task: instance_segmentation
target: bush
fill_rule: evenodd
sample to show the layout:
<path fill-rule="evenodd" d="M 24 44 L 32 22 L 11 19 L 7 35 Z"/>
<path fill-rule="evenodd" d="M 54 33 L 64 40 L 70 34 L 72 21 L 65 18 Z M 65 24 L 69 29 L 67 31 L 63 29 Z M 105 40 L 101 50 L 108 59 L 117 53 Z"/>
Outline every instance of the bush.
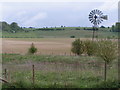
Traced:
<path fill-rule="evenodd" d="M 70 38 L 75 38 L 75 36 L 70 36 Z"/>
<path fill-rule="evenodd" d="M 97 47 L 97 45 L 95 41 L 94 41 L 86 40 L 88 41 L 84 41 L 85 47 L 85 54 L 86 52 L 89 56 L 94 55 L 95 55 Z"/>
<path fill-rule="evenodd" d="M 79 39 L 77 39 L 72 43 L 72 47 L 71 51 L 76 54 L 79 55 L 83 54 L 84 50 L 84 42 Z"/>
<path fill-rule="evenodd" d="M 29 47 L 29 51 L 27 51 L 31 54 L 33 54 L 37 52 L 37 47 L 36 49 L 33 43 L 32 42 L 30 49 Z"/>
<path fill-rule="evenodd" d="M 76 28 L 76 30 L 80 30 L 80 28 Z"/>

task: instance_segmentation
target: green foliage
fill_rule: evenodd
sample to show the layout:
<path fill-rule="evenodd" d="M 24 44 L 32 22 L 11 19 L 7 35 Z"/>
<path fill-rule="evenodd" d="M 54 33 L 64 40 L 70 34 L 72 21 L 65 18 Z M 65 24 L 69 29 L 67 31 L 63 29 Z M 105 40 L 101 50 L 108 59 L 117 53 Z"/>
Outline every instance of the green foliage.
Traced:
<path fill-rule="evenodd" d="M 114 25 L 112 25 L 112 31 L 115 32 L 120 32 L 120 22 L 116 22 L 116 24 Z"/>
<path fill-rule="evenodd" d="M 112 28 L 111 28 L 113 32 L 115 31 L 115 27 L 116 26 L 112 25 Z"/>
<path fill-rule="evenodd" d="M 10 25 L 11 29 L 15 31 L 21 30 L 21 29 L 16 22 L 12 22 Z"/>
<path fill-rule="evenodd" d="M 97 83 L 91 87 L 95 88 L 120 88 L 120 83 L 116 80 L 110 81 L 112 80 L 107 80 L 109 81 L 103 81 L 99 83 Z"/>
<path fill-rule="evenodd" d="M 76 54 L 79 55 L 83 54 L 84 53 L 85 53 L 90 56 L 95 55 L 97 51 L 96 48 L 97 50 L 97 43 L 98 42 L 89 40 L 83 41 L 79 41 L 81 40 L 77 39 L 72 43 L 72 47 L 71 51 Z"/>
<path fill-rule="evenodd" d="M 54 28 L 38 28 L 40 29 L 35 29 L 37 30 L 48 31 L 54 31 Z"/>
<path fill-rule="evenodd" d="M 43 61 L 50 62 L 62 62 L 72 64 L 70 63 L 74 64 L 72 63 L 81 62 L 79 63 L 84 62 L 91 60 L 89 61 L 96 60 L 97 62 L 98 58 L 97 57 L 93 57 L 85 56 L 87 57 L 81 56 L 76 56 L 78 57 L 74 56 L 61 56 L 63 57 L 59 56 L 45 55 L 28 55 L 30 54 L 26 55 L 12 54 L 2 54 L 2 63 L 12 62 L 19 63 L 23 63 L 31 60 L 37 62 L 45 62 Z"/>
<path fill-rule="evenodd" d="M 29 47 L 29 51 L 27 51 L 31 54 L 33 54 L 37 52 L 37 47 L 36 49 L 33 43 L 32 42 L 30 49 Z"/>
<path fill-rule="evenodd" d="M 97 55 L 98 56 L 102 58 L 102 59 L 108 63 L 117 58 L 117 43 L 114 42 L 110 40 L 101 40 L 99 41 L 98 42 Z"/>
<path fill-rule="evenodd" d="M 67 88 L 65 87 L 70 88 L 116 88 L 120 87 L 120 84 L 116 81 L 118 80 L 109 80 L 105 82 L 100 79 L 102 78 L 98 76 L 93 74 L 90 72 L 86 72 L 83 74 L 82 75 L 83 71 L 82 73 L 73 71 L 73 73 L 68 71 L 66 72 L 50 72 L 38 71 L 37 70 L 35 79 L 35 83 L 33 86 L 31 79 L 30 79 L 32 75 L 30 74 L 32 73 L 28 72 L 24 74 L 24 72 L 16 73 L 17 77 L 14 77 L 15 82 L 11 82 L 10 85 L 6 84 L 2 84 L 2 87 L 5 88 L 30 88 L 28 89 L 35 88 Z M 22 77 L 27 77 L 25 78 L 20 78 Z"/>
<path fill-rule="evenodd" d="M 90 56 L 92 55 L 96 55 L 100 57 L 105 61 L 108 63 L 114 59 L 115 59 L 117 54 L 116 51 L 117 50 L 116 47 L 117 47 L 115 42 L 108 40 L 94 41 L 89 40 L 83 41 L 79 40 L 81 39 L 76 39 L 72 44 L 72 49 L 71 49 L 73 53 L 78 54 L 76 55 L 80 55 L 84 53 L 85 53 Z"/>
<path fill-rule="evenodd" d="M 85 42 L 84 40 L 85 48 L 85 54 L 86 52 L 89 56 L 94 55 L 95 55 L 97 47 L 96 41 L 86 40 Z"/>
<path fill-rule="evenodd" d="M 8 65 L 7 63 L 10 63 L 13 65 L 10 65 L 8 69 L 10 72 L 11 77 L 11 81 L 9 85 L 3 83 L 3 89 L 8 88 L 27 88 L 31 89 L 38 88 L 67 88 L 65 87 L 72 88 L 115 88 L 120 87 L 120 86 L 117 82 L 117 78 L 118 72 L 117 67 L 117 63 L 114 63 L 113 68 L 111 68 L 108 72 L 109 76 L 108 74 L 109 79 L 105 82 L 101 79 L 103 79 L 101 71 L 102 68 L 101 63 L 103 63 L 103 61 L 100 61 L 100 59 L 96 57 L 84 56 L 60 56 L 42 55 L 27 55 L 9 54 L 2 54 L 3 62 L 6 61 L 6 63 L 2 65 Z M 35 64 L 35 83 L 33 86 L 32 79 L 32 70 L 30 62 Z M 76 61 L 77 61 L 79 66 L 76 69 Z M 10 62 L 4 59 L 11 59 Z M 17 66 L 15 63 L 18 61 Z M 26 61 L 24 62 L 20 63 L 22 62 L 20 61 Z M 28 67 L 25 69 L 26 65 Z M 94 64 L 96 64 L 95 68 L 94 65 Z M 13 60 L 17 59 L 16 60 L 16 61 Z M 18 66 L 20 68 L 17 68 Z M 91 62 L 91 66 L 90 64 Z M 14 68 L 15 66 L 16 68 Z M 97 68 L 98 66 L 99 68 Z M 11 70 L 12 68 L 12 72 Z M 99 66 L 100 64 L 100 67 Z"/>
<path fill-rule="evenodd" d="M 105 26 L 101 26 L 100 28 L 105 28 Z"/>
<path fill-rule="evenodd" d="M 83 54 L 84 50 L 84 42 L 79 39 L 77 39 L 73 42 L 72 43 L 72 47 L 71 51 L 76 54 L 79 55 Z"/>
<path fill-rule="evenodd" d="M 76 28 L 76 30 L 80 30 L 80 28 Z"/>
<path fill-rule="evenodd" d="M 98 41 L 97 55 L 98 56 L 104 60 L 105 61 L 104 70 L 104 79 L 106 82 L 107 72 L 107 64 L 108 64 L 113 61 L 113 60 L 117 58 L 117 45 L 114 41 L 108 40 L 102 40 Z"/>
<path fill-rule="evenodd" d="M 20 28 L 16 22 L 11 23 L 10 25 L 6 22 L 0 22 L 0 23 L 2 26 L 2 31 L 13 32 L 11 33 L 16 32 L 18 31 L 23 29 L 21 28 Z M 1 28 L 1 27 L 0 26 L 0 28 Z"/>
<path fill-rule="evenodd" d="M 116 25 L 115 30 L 118 32 L 120 32 L 120 22 L 116 22 Z"/>
<path fill-rule="evenodd" d="M 75 36 L 70 36 L 70 38 L 75 38 Z"/>
<path fill-rule="evenodd" d="M 11 30 L 10 25 L 5 22 L 0 22 L 2 25 L 2 30 L 6 31 L 10 31 Z"/>

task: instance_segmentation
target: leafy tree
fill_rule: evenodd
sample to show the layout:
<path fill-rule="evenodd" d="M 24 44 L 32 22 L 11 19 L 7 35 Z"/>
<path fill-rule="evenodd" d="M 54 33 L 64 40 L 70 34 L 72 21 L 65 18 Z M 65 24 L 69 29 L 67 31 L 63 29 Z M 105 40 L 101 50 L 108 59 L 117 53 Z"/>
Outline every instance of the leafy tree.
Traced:
<path fill-rule="evenodd" d="M 29 47 L 29 51 L 27 51 L 31 54 L 33 54 L 37 52 L 37 48 L 35 47 L 33 43 L 32 42 L 30 49 Z"/>
<path fill-rule="evenodd" d="M 16 22 L 14 22 L 10 24 L 11 29 L 15 31 L 20 30 L 21 30 L 21 29 Z"/>
<path fill-rule="evenodd" d="M 2 26 L 2 30 L 4 31 L 8 31 L 8 33 L 11 29 L 9 24 L 6 23 L 8 22 L 1 22 Z"/>
<path fill-rule="evenodd" d="M 83 29 L 86 30 L 86 28 Z"/>
<path fill-rule="evenodd" d="M 115 26 L 113 24 L 112 26 L 112 30 L 114 33 L 115 29 Z"/>
<path fill-rule="evenodd" d="M 79 55 L 81 55 L 84 51 L 84 42 L 79 39 L 77 39 L 73 42 L 72 43 L 72 47 L 71 51 L 76 54 Z"/>
<path fill-rule="evenodd" d="M 0 26 L 1 24 L 0 28 L 2 28 L 2 31 L 13 32 L 15 32 L 19 30 L 24 30 L 22 28 L 18 26 L 18 24 L 14 22 L 9 25 L 7 22 L 0 22 Z"/>
<path fill-rule="evenodd" d="M 107 72 L 107 64 L 109 64 L 112 60 L 116 59 L 117 55 L 117 44 L 116 43 L 109 40 L 102 40 L 98 42 L 97 55 L 103 59 L 105 63 L 104 75 L 104 79 L 106 82 L 106 78 L 107 74 L 106 76 Z"/>
<path fill-rule="evenodd" d="M 100 28 L 105 28 L 105 26 L 101 26 Z"/>
<path fill-rule="evenodd" d="M 120 32 L 120 22 L 116 22 L 116 24 L 115 31 Z"/>
<path fill-rule="evenodd" d="M 114 25 L 112 25 L 112 31 L 115 32 L 120 32 L 120 22 L 116 22 L 116 24 Z"/>
<path fill-rule="evenodd" d="M 85 42 L 84 40 L 85 47 L 85 51 L 89 56 L 94 55 L 95 55 L 97 47 L 97 45 L 96 41 L 86 40 Z"/>

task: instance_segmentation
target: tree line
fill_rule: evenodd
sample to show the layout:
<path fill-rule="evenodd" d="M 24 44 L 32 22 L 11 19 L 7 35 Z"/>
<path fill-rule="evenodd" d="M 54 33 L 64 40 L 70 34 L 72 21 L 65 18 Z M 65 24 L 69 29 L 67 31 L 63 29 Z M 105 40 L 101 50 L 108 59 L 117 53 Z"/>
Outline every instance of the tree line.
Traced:
<path fill-rule="evenodd" d="M 0 29 L 1 27 L 2 31 L 5 31 L 15 33 L 19 31 L 23 30 L 22 27 L 18 26 L 19 25 L 15 22 L 11 22 L 13 23 L 9 24 L 6 22 L 0 22 Z"/>
<path fill-rule="evenodd" d="M 2 21 L 4 22 L 0 22 L 0 28 L 3 32 L 4 31 L 15 33 L 19 31 L 23 31 L 23 29 L 26 33 L 27 32 L 30 30 L 26 30 L 25 27 L 20 27 L 16 22 L 12 22 L 11 24 L 6 23 L 8 22 Z M 41 28 L 34 28 L 34 30 L 38 30 L 47 31 L 62 30 L 65 30 L 67 28 L 64 26 L 59 27 L 57 28 L 58 27 L 52 28 L 47 28 L 49 27 L 43 28 L 45 27 Z M 119 32 L 120 30 L 120 22 L 116 22 L 114 26 L 113 24 L 112 27 L 107 27 L 111 29 L 108 29 L 113 32 Z M 93 28 L 91 27 L 87 28 L 89 27 L 80 28 L 82 27 L 75 27 L 70 29 L 77 30 L 93 30 Z M 105 28 L 105 26 L 101 26 L 100 28 Z M 32 28 L 34 27 L 30 27 L 28 28 Z M 98 29 L 99 31 L 99 28 Z"/>

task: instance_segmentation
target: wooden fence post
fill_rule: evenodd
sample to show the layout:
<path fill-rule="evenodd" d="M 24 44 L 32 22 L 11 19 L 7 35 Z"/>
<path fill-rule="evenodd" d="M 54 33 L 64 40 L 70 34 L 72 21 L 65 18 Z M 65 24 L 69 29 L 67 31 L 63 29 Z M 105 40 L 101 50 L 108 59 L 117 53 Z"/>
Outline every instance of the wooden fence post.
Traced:
<path fill-rule="evenodd" d="M 7 69 L 5 67 L 4 73 L 6 81 L 7 79 Z"/>
<path fill-rule="evenodd" d="M 34 65 L 32 65 L 32 74 L 33 78 L 32 76 L 33 86 L 34 84 L 35 78 L 35 74 Z"/>

